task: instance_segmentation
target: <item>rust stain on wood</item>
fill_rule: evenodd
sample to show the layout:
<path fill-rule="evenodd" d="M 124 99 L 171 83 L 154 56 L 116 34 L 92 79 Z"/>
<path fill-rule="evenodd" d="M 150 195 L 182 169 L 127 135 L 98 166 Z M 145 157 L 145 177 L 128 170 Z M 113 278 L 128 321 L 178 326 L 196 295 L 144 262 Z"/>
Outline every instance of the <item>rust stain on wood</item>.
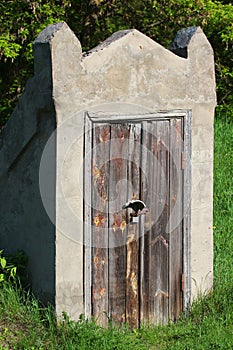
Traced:
<path fill-rule="evenodd" d="M 184 286 L 185 282 L 184 273 L 182 273 L 181 278 L 181 291 L 184 292 Z"/>
<path fill-rule="evenodd" d="M 119 228 L 121 229 L 123 235 L 124 230 L 125 231 L 127 223 L 126 225 L 126 218 L 120 211 L 120 213 L 118 212 L 113 214 L 114 220 L 112 227 L 114 232 Z"/>
<path fill-rule="evenodd" d="M 106 288 L 99 288 L 98 292 L 101 298 L 106 294 Z"/>
<path fill-rule="evenodd" d="M 96 227 L 104 227 L 106 222 L 106 217 L 102 214 L 96 214 L 93 219 L 93 222 Z"/>
<path fill-rule="evenodd" d="M 105 162 L 104 165 L 100 168 L 99 168 L 95 165 L 93 165 L 93 172 L 94 182 L 93 184 L 101 198 L 103 198 L 106 202 L 108 198 L 107 193 L 108 180 L 107 169 L 107 165 Z"/>
<path fill-rule="evenodd" d="M 110 138 L 110 130 L 109 125 L 106 125 L 102 127 L 101 126 L 99 138 L 101 142 L 107 142 Z"/>
<path fill-rule="evenodd" d="M 181 169 L 184 170 L 185 166 L 185 161 L 184 152 L 182 152 L 181 155 Z"/>
<path fill-rule="evenodd" d="M 173 198 L 173 203 L 175 204 L 177 200 L 177 196 L 178 195 L 174 194 L 172 200 Z"/>

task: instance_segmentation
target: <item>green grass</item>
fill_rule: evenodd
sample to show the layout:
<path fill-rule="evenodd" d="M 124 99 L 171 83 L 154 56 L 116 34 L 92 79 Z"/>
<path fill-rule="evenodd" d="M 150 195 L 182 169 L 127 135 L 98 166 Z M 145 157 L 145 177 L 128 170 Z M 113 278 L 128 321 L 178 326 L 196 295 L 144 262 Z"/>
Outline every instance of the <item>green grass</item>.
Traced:
<path fill-rule="evenodd" d="M 40 308 L 36 300 L 21 291 L 15 290 L 12 285 L 6 284 L 4 288 L 0 288 L 0 349 L 31 349 L 57 349 L 65 349 L 69 350 L 76 349 L 125 349 L 184 350 L 202 350 L 216 349 L 229 350 L 233 348 L 233 242 L 232 234 L 233 220 L 233 191 L 232 180 L 233 158 L 233 122 L 216 118 L 215 125 L 215 154 L 214 199 L 214 291 L 207 296 L 202 297 L 194 303 L 187 317 L 181 316 L 176 325 L 172 323 L 166 326 L 150 327 L 145 327 L 139 330 L 132 331 L 126 327 L 121 329 L 114 328 L 102 329 L 93 322 L 80 321 L 76 322 L 70 321 L 64 314 L 64 319 L 57 322 L 52 310 Z"/>
<path fill-rule="evenodd" d="M 146 341 L 141 342 L 139 334 L 132 332 L 126 327 L 119 330 L 113 327 L 109 327 L 109 329 L 103 329 L 99 327 L 93 322 L 88 322 L 84 320 L 77 322 L 71 321 L 65 314 L 62 320 L 57 321 L 53 311 L 48 309 L 41 309 L 37 301 L 20 290 L 17 290 L 11 285 L 7 283 L 0 293 L 0 308 L 1 312 L 0 321 L 0 349 L 28 349 L 32 350 L 37 349 L 52 349 L 56 350 L 65 349 L 69 350 L 76 349 L 110 349 L 147 349 L 146 345 Z"/>

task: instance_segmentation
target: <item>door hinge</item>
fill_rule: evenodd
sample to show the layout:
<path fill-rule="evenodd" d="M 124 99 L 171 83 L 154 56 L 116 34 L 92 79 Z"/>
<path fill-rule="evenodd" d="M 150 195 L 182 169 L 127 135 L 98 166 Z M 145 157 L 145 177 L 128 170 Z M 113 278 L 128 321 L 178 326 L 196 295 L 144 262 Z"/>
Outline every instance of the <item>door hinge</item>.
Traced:
<path fill-rule="evenodd" d="M 181 169 L 184 170 L 185 165 L 185 161 L 184 152 L 182 152 L 181 155 Z"/>

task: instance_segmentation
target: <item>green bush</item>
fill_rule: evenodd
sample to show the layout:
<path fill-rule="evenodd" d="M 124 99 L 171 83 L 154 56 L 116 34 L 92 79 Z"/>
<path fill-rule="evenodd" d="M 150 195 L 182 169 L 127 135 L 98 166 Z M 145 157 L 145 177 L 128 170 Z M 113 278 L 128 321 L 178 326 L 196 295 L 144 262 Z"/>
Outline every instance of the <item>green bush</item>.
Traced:
<path fill-rule="evenodd" d="M 20 281 L 20 282 L 25 288 L 27 285 L 27 280 L 26 267 L 28 259 L 24 252 L 20 251 L 19 251 L 12 255 L 7 256 L 3 255 L 3 250 L 0 250 L 0 284 L 2 284 L 7 281 L 13 281 L 15 282 Z"/>
<path fill-rule="evenodd" d="M 3 256 L 3 250 L 0 250 L 0 281 L 1 283 L 7 280 L 12 279 L 14 280 L 16 277 L 16 272 L 17 268 L 13 264 L 8 262 L 6 257 Z"/>

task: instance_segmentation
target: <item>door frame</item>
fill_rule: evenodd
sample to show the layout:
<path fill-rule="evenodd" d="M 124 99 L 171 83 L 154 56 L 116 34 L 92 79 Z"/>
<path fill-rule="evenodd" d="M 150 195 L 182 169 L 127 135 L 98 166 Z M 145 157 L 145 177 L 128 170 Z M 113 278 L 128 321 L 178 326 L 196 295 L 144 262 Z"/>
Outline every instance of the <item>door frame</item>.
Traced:
<path fill-rule="evenodd" d="M 191 110 L 171 110 L 167 111 L 158 111 L 151 113 L 130 114 L 119 112 L 120 113 L 98 112 L 90 112 L 86 111 L 84 114 L 84 180 L 83 188 L 84 208 L 83 218 L 84 226 L 83 246 L 84 248 L 84 282 L 83 286 L 84 304 L 84 313 L 86 318 L 92 317 L 92 278 L 91 245 L 91 226 L 92 228 L 91 206 L 87 204 L 91 202 L 92 195 L 91 192 L 91 175 L 92 171 L 91 167 L 92 155 L 92 128 L 94 123 L 132 123 L 146 121 L 155 121 L 176 118 L 182 118 L 183 122 L 183 157 L 182 161 L 184 165 L 183 180 L 183 206 L 185 210 L 183 218 L 183 276 L 182 280 L 183 302 L 183 311 L 187 310 L 191 302 L 191 192 L 192 180 L 191 157 L 192 152 L 191 148 L 192 122 L 192 114 Z"/>

